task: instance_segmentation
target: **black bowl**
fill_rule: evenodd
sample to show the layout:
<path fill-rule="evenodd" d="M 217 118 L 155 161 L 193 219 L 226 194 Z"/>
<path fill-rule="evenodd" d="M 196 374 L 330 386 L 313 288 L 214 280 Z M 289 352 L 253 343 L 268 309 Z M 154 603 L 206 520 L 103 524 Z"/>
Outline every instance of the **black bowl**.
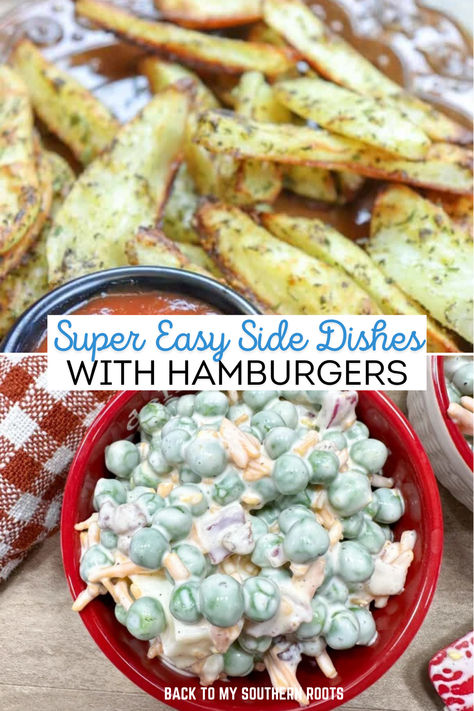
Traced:
<path fill-rule="evenodd" d="M 255 306 L 235 291 L 215 280 L 200 274 L 166 267 L 140 266 L 110 269 L 80 277 L 49 292 L 23 313 L 10 330 L 1 345 L 0 351 L 10 353 L 17 352 L 35 352 L 46 331 L 48 314 L 62 314 L 70 312 L 92 298 L 103 293 L 120 293 L 137 287 L 148 292 L 153 290 L 190 296 L 200 300 L 223 314 L 246 315 L 255 315 L 261 313 Z"/>

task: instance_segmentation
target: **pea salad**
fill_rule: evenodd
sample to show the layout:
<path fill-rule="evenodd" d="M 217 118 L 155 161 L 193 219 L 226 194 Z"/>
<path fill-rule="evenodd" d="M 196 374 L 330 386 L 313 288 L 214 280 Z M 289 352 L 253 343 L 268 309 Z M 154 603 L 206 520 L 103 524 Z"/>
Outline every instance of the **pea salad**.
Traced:
<path fill-rule="evenodd" d="M 447 413 L 460 430 L 469 446 L 473 449 L 474 411 L 474 401 L 473 397 L 474 383 L 474 367 L 473 358 L 469 356 L 444 357 L 444 373 L 447 391 L 450 403 Z"/>
<path fill-rule="evenodd" d="M 314 658 L 322 672 L 331 679 L 338 676 L 329 652 L 378 643 L 372 607 L 385 607 L 390 596 L 402 594 L 416 539 L 415 531 L 405 531 L 396 542 L 391 528 L 404 514 L 404 495 L 382 471 L 389 453 L 383 442 L 371 438 L 367 426 L 356 418 L 357 393 L 349 391 L 205 391 L 174 398 L 163 404 L 152 400 L 139 411 L 140 441 L 118 440 L 105 449 L 105 464 L 112 477 L 98 479 L 93 498 L 94 514 L 76 526 L 81 542 L 80 574 L 86 585 L 72 607 L 79 612 L 98 595 L 109 593 L 114 600 L 116 618 L 134 637 L 148 642 L 148 658 L 157 657 L 176 668 L 199 676 L 202 684 L 266 669 L 275 687 L 297 689 L 303 704 L 306 699 L 295 675 L 303 654 Z"/>

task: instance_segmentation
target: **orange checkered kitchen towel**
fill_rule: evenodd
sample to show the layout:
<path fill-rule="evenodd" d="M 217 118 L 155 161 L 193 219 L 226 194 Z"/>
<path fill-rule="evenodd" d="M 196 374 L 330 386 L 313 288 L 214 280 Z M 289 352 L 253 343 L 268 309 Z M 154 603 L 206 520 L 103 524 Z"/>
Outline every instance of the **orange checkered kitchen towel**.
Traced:
<path fill-rule="evenodd" d="M 0 580 L 5 579 L 27 554 L 31 547 L 56 530 L 58 526 L 64 484 L 69 466 L 76 450 L 88 427 L 104 404 L 111 396 L 111 392 L 50 392 L 46 390 L 46 356 L 33 355 L 21 356 L 1 355 L 0 360 Z"/>

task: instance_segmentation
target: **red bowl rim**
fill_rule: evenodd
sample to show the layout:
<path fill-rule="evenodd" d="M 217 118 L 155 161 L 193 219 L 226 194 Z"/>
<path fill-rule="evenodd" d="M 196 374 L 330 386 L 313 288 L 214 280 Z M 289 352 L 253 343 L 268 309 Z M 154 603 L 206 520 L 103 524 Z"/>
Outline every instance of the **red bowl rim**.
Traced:
<path fill-rule="evenodd" d="M 405 431 L 407 447 L 419 461 L 424 473 L 425 494 L 433 523 L 430 539 L 431 554 L 428 559 L 426 573 L 418 598 L 404 627 L 400 629 L 390 649 L 354 681 L 344 687 L 344 703 L 361 693 L 386 673 L 408 647 L 418 631 L 430 607 L 439 577 L 443 548 L 443 520 L 438 487 L 428 458 L 418 437 L 407 419 L 395 404 L 383 393 L 376 391 L 364 391 L 364 395 L 369 395 L 388 419 L 397 420 L 400 427 Z M 74 522 L 70 520 L 68 501 L 76 501 L 82 486 L 82 477 L 75 473 L 83 471 L 96 442 L 108 426 L 111 420 L 134 395 L 136 391 L 123 391 L 114 396 L 96 417 L 85 436 L 74 457 L 66 483 L 61 518 L 61 547 L 64 570 L 72 597 L 76 598 L 85 585 L 79 575 L 72 535 Z M 218 702 L 180 700 L 176 701 L 165 700 L 164 690 L 159 681 L 152 682 L 124 656 L 117 650 L 101 625 L 101 616 L 94 605 L 90 605 L 79 613 L 92 638 L 109 660 L 137 686 L 159 700 L 181 711 L 216 711 Z M 325 702 L 315 701 L 305 708 L 320 711 L 329 711 L 340 705 L 336 699 Z M 300 711 L 301 707 L 297 705 L 289 709 L 285 706 L 285 711 Z"/>
<path fill-rule="evenodd" d="M 472 467 L 472 463 L 473 453 L 457 425 L 451 419 L 447 413 L 450 403 L 444 372 L 444 355 L 438 355 L 431 360 L 431 370 L 435 396 L 444 422 L 458 452 L 470 470 Z"/>

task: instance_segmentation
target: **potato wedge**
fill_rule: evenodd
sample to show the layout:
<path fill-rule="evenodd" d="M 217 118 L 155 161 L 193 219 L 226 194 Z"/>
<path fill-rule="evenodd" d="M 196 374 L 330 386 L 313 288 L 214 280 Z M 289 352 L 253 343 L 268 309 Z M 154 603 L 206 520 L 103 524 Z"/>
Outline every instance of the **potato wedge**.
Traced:
<path fill-rule="evenodd" d="M 474 281 L 472 251 L 472 242 L 468 235 L 456 228 L 443 210 L 407 187 L 401 186 L 389 186 L 378 196 L 373 209 L 370 238 L 367 248 L 369 253 L 387 277 L 394 280 L 405 292 L 419 303 L 443 325 L 457 333 L 469 343 L 473 342 L 473 286 Z"/>
<path fill-rule="evenodd" d="M 35 111 L 51 132 L 58 136 L 71 150 L 82 164 L 87 164 L 106 148 L 114 138 L 119 128 L 119 123 L 107 108 L 76 80 L 46 59 L 33 43 L 25 38 L 18 42 L 11 55 L 10 60 L 14 68 L 22 77 L 26 84 Z"/>
<path fill-rule="evenodd" d="M 434 191 L 426 191 L 425 197 L 434 203 L 442 207 L 456 225 L 472 237 L 473 237 L 473 200 L 472 196 L 464 196 L 452 195 L 445 193 Z"/>
<path fill-rule="evenodd" d="M 125 243 L 140 225 L 153 227 L 163 208 L 170 184 L 180 159 L 190 100 L 185 91 L 173 86 L 154 97 L 137 117 L 122 127 L 110 147 L 86 168 L 78 179 L 57 215 L 48 239 L 47 250 L 50 282 L 54 284 L 67 281 L 77 276 L 102 269 L 126 264 Z"/>
<path fill-rule="evenodd" d="M 0 254 L 7 254 L 25 237 L 37 220 L 40 208 L 41 192 L 37 172 L 33 134 L 33 118 L 26 87 L 21 78 L 11 69 L 5 65 L 0 65 L 0 212 L 1 216 L 0 231 Z"/>
<path fill-rule="evenodd" d="M 180 251 L 189 259 L 191 263 L 204 269 L 218 279 L 224 280 L 223 274 L 211 257 L 209 256 L 201 246 L 194 244 L 184 243 L 179 245 Z"/>
<path fill-rule="evenodd" d="M 200 28 L 205 30 L 236 26 L 256 21 L 260 19 L 262 15 L 261 0 L 220 0 L 171 0 L 154 0 L 156 6 L 164 18 L 181 25 L 192 28 Z"/>
<path fill-rule="evenodd" d="M 212 274 L 200 266 L 191 262 L 177 244 L 170 240 L 159 229 L 140 229 L 126 244 L 125 248 L 129 264 L 143 266 L 161 266 L 181 269 L 211 276 Z"/>
<path fill-rule="evenodd" d="M 347 275 L 332 267 L 277 239 L 256 223 L 244 212 L 235 207 L 221 203 L 206 203 L 198 211 L 197 218 L 204 246 L 229 280 L 238 287 L 242 285 L 254 292 L 259 300 L 272 310 L 282 314 L 329 314 L 358 313 L 363 314 L 378 313 L 377 307 L 364 290 L 355 284 Z"/>
<path fill-rule="evenodd" d="M 350 171 L 338 171 L 333 174 L 338 193 L 338 202 L 341 204 L 345 204 L 352 201 L 365 183 L 365 177 Z"/>
<path fill-rule="evenodd" d="M 321 260 L 346 272 L 361 288 L 365 289 L 372 299 L 376 302 L 383 313 L 398 315 L 426 315 L 425 311 L 405 295 L 393 281 L 386 277 L 363 249 L 329 225 L 318 219 L 299 217 L 278 213 L 266 213 L 261 215 L 261 221 L 264 227 L 279 239 L 302 250 L 311 256 Z M 427 322 L 427 349 L 432 352 L 459 352 L 458 344 L 435 322 L 428 315 Z"/>
<path fill-rule="evenodd" d="M 20 264 L 24 256 L 31 248 L 37 240 L 50 211 L 52 196 L 52 178 L 50 165 L 39 145 L 39 141 L 37 141 L 36 158 L 36 170 L 39 182 L 40 205 L 35 219 L 21 239 L 15 243 L 13 247 L 8 251 L 0 255 L 0 280 L 8 274 L 16 267 Z"/>
<path fill-rule="evenodd" d="M 283 49 L 269 45 L 252 43 L 198 32 L 166 23 L 144 20 L 109 3 L 98 0 L 77 0 L 75 7 L 78 15 L 86 18 L 95 24 L 125 39 L 150 48 L 172 54 L 188 62 L 199 64 L 214 70 L 232 73 L 240 73 L 247 70 L 255 69 L 271 76 L 275 76 L 288 70 L 294 63 Z"/>
<path fill-rule="evenodd" d="M 8 274 L 0 283 L 0 338 L 2 338 L 20 315 L 48 291 L 46 248 L 47 235 L 55 215 L 74 182 L 75 176 L 68 164 L 57 154 L 44 150 L 44 156 L 50 167 L 52 182 L 52 199 L 50 211 L 37 241 L 33 246 L 23 257 L 19 265 Z"/>
<path fill-rule="evenodd" d="M 338 194 L 336 186 L 335 178 L 329 170 L 317 167 L 301 165 L 295 165 L 293 166 L 285 166 L 283 181 L 284 187 L 294 193 L 314 200 L 331 203 L 338 202 Z"/>
<path fill-rule="evenodd" d="M 412 160 L 420 160 L 425 157 L 431 142 L 425 133 L 406 118 L 395 108 L 369 96 L 364 96 L 335 84 L 316 78 L 301 78 L 278 82 L 273 88 L 276 98 L 286 107 L 303 118 L 312 120 L 330 131 L 359 140 L 364 143 L 386 151 L 391 154 Z"/>
<path fill-rule="evenodd" d="M 194 98 L 196 103 L 201 109 L 206 108 L 215 108 L 219 107 L 219 103 L 211 91 L 203 82 L 197 74 L 190 69 L 180 64 L 164 60 L 154 56 L 148 56 L 139 62 L 139 69 L 147 78 L 152 93 L 158 93 L 164 89 L 184 79 L 192 81 L 195 94 Z"/>
<path fill-rule="evenodd" d="M 170 195 L 165 205 L 161 227 L 164 233 L 169 239 L 180 243 L 199 244 L 199 236 L 194 226 L 193 220 L 199 201 L 199 197 L 196 191 L 194 183 L 190 175 L 186 164 L 182 163 L 177 172 L 172 186 Z"/>
<path fill-rule="evenodd" d="M 472 194 L 472 170 L 464 165 L 464 160 L 449 163 L 428 157 L 424 162 L 414 162 L 389 156 L 385 153 L 349 138 L 334 135 L 323 129 L 319 130 L 308 127 L 283 124 L 260 123 L 222 110 L 212 110 L 201 114 L 198 120 L 195 138 L 196 142 L 212 151 L 231 155 L 236 158 L 251 158 L 292 164 L 315 165 L 336 170 L 349 169 L 362 175 L 427 187 L 462 194 Z"/>
<path fill-rule="evenodd" d="M 275 96 L 274 87 L 267 83 L 265 76 L 260 72 L 254 71 L 250 71 L 243 74 L 233 93 L 235 100 L 234 105 L 235 111 L 245 117 L 264 122 L 267 121 L 275 123 L 291 123 L 291 112 Z"/>
<path fill-rule="evenodd" d="M 409 95 L 397 84 L 388 78 L 343 39 L 331 33 L 321 20 L 317 17 L 305 3 L 300 0 L 263 0 L 263 11 L 265 22 L 303 55 L 307 62 L 316 69 L 319 74 L 335 83 L 362 94 L 391 100 L 411 121 L 424 130 L 427 135 L 434 140 L 454 142 L 470 142 L 469 132 L 427 103 Z"/>

